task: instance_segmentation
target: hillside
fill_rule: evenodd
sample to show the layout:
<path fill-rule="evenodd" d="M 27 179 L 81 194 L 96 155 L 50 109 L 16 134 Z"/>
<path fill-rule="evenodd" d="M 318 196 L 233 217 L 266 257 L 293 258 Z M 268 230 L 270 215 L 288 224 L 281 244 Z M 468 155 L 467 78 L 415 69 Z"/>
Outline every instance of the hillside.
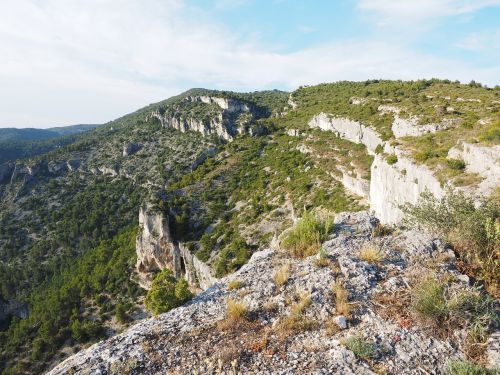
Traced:
<path fill-rule="evenodd" d="M 205 371 L 209 360 L 215 370 L 219 345 L 229 347 L 242 340 L 242 347 L 223 359 L 224 372 L 234 360 L 239 371 L 261 373 L 275 365 L 293 371 L 321 372 L 325 367 L 351 374 L 385 368 L 388 373 L 407 373 L 408 361 L 420 361 L 423 371 L 444 372 L 450 359 L 467 360 L 483 365 L 494 366 L 497 322 L 491 315 L 498 292 L 498 199 L 500 179 L 500 90 L 439 80 L 407 82 L 374 80 L 363 82 L 342 82 L 301 88 L 291 93 L 276 91 L 241 93 L 194 89 L 146 107 L 78 136 L 69 143 L 27 159 L 0 164 L 0 352 L 3 373 L 41 373 L 91 343 L 128 331 L 81 354 L 57 368 L 53 373 L 83 373 L 86 361 L 96 373 L 152 373 Z M 451 324 L 441 337 L 430 331 L 420 312 L 411 310 L 422 275 L 436 276 L 445 300 L 452 295 L 475 296 L 484 304 L 460 307 L 460 325 L 443 316 L 437 324 Z M 178 285 L 184 279 L 197 297 L 189 304 L 145 322 L 152 297 L 147 293 L 167 268 Z M 449 210 L 440 216 L 407 211 L 427 192 L 437 199 L 446 199 L 452 191 L 465 194 L 462 212 Z M 186 352 L 175 361 L 158 364 L 146 347 L 159 346 L 167 357 L 170 350 L 161 343 L 179 331 L 179 347 L 197 346 L 196 361 Z M 239 329 L 216 329 L 218 320 L 224 319 L 227 296 L 246 304 L 248 314 L 236 324 Z M 344 284 L 350 312 L 343 312 L 328 290 L 334 280 Z M 372 353 L 365 358 L 342 341 L 351 336 L 370 340 L 363 348 Z M 305 353 L 294 350 L 298 342 L 308 341 L 316 354 L 305 369 Z M 289 273 L 281 287 L 272 283 L 277 270 L 288 263 Z M 373 264 L 355 255 L 370 244 L 376 248 Z M 458 225 L 469 220 L 478 224 L 466 242 L 458 233 L 471 233 Z M 403 294 L 408 303 L 398 315 L 389 306 Z M 472 325 L 482 330 L 469 349 L 465 344 Z M 266 344 L 254 342 L 251 330 L 265 334 Z M 300 309 L 299 315 L 287 322 L 291 309 Z M 346 320 L 340 329 L 333 323 L 341 315 Z M 423 230 L 439 228 L 444 228 L 430 237 Z M 307 292 L 309 303 L 295 308 Z M 484 235 L 475 249 L 474 234 Z M 489 196 L 485 209 L 475 208 Z M 482 320 L 470 309 L 481 308 Z M 131 351 L 128 342 L 142 342 Z M 240 278 L 241 287 L 229 285 Z M 281 323 L 292 325 L 278 332 Z M 359 212 L 370 210 L 377 218 Z M 412 236 L 422 241 L 409 244 Z M 435 216 L 435 224 L 424 220 Z"/>
<path fill-rule="evenodd" d="M 21 129 L 15 128 L 0 128 L 0 164 L 7 161 L 31 157 L 42 154 L 71 143 L 78 139 L 80 133 L 88 131 L 99 125 L 91 125 L 82 124 L 62 127 L 56 127 L 45 129 L 25 128 Z"/>

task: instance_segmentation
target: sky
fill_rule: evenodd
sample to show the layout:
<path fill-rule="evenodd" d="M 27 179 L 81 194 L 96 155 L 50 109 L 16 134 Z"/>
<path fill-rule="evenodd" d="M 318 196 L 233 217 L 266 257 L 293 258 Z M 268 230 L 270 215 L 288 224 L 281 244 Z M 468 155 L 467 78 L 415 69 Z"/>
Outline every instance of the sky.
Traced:
<path fill-rule="evenodd" d="M 474 80 L 490 86 L 500 85 L 500 0 L 198 0 L 0 0 L 0 127 L 46 127 L 85 123 L 103 123 L 147 105 L 194 87 L 243 91 L 270 89 L 295 90 L 298 86 L 343 80 L 444 78 L 466 82 Z"/>

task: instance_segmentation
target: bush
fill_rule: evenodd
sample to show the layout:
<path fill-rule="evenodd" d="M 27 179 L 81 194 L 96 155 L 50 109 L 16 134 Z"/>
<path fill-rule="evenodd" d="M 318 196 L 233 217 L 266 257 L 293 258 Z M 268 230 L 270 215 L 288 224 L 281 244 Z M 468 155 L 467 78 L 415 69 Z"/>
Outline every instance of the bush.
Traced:
<path fill-rule="evenodd" d="M 427 319 L 429 319 L 439 323 L 447 319 L 450 309 L 448 302 L 445 296 L 445 286 L 435 278 L 431 276 L 425 278 L 413 289 L 414 303 L 415 310 L 422 316 Z"/>
<path fill-rule="evenodd" d="M 394 154 L 392 154 L 387 156 L 386 160 L 389 165 L 393 165 L 393 164 L 397 163 L 398 159 L 398 157 Z"/>
<path fill-rule="evenodd" d="M 229 321 L 236 322 L 241 321 L 246 319 L 248 315 L 248 308 L 247 304 L 243 301 L 238 301 L 231 299 L 229 299 L 227 303 L 227 312 L 226 316 Z"/>
<path fill-rule="evenodd" d="M 321 244 L 327 237 L 333 227 L 333 224 L 331 220 L 321 220 L 319 219 L 311 213 L 305 213 L 304 215 L 286 235 L 282 243 L 283 248 L 291 253 L 295 257 L 301 258 L 317 254 L 321 248 Z"/>
<path fill-rule="evenodd" d="M 375 149 L 375 154 L 379 154 L 383 152 L 383 148 L 381 144 L 378 144 Z"/>
<path fill-rule="evenodd" d="M 394 231 L 392 227 L 378 223 L 372 231 L 372 236 L 375 237 L 381 237 L 389 235 Z"/>
<path fill-rule="evenodd" d="M 117 321 L 121 323 L 125 323 L 128 319 L 125 306 L 121 303 L 118 303 L 115 308 L 115 314 Z"/>
<path fill-rule="evenodd" d="M 476 207 L 474 200 L 460 192 L 459 193 L 448 191 L 443 199 L 436 199 L 431 193 L 424 193 L 417 205 L 408 205 L 403 208 L 406 215 L 405 222 L 410 225 L 421 226 L 447 239 L 453 246 L 462 260 L 466 262 L 466 272 L 483 281 L 487 284 L 488 290 L 498 296 L 498 283 L 500 279 L 500 269 L 497 251 L 500 240 L 500 206 L 498 198 L 493 197 L 482 201 L 480 205 Z"/>
<path fill-rule="evenodd" d="M 466 361 L 459 360 L 449 361 L 447 368 L 447 374 L 452 375 L 488 375 L 490 372 L 482 367 L 473 363 Z"/>
<path fill-rule="evenodd" d="M 447 159 L 446 164 L 447 162 L 448 167 L 454 170 L 464 170 L 466 166 L 465 162 L 463 160 L 459 159 Z"/>
<path fill-rule="evenodd" d="M 146 296 L 145 301 L 146 308 L 156 315 L 167 312 L 170 310 L 183 304 L 192 298 L 192 294 L 185 279 L 176 280 L 170 269 L 165 269 L 155 276 L 151 289 Z"/>
<path fill-rule="evenodd" d="M 363 338 L 356 336 L 351 336 L 341 341 L 341 343 L 354 353 L 357 357 L 361 359 L 366 361 L 374 358 L 376 353 L 376 348 L 373 344 L 366 342 Z"/>

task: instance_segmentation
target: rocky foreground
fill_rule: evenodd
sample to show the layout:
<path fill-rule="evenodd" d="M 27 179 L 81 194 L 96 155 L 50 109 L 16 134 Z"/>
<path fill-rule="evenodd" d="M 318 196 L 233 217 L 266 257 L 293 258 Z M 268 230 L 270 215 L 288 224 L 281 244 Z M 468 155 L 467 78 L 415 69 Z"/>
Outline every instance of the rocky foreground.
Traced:
<path fill-rule="evenodd" d="M 499 335 L 494 333 L 484 344 L 472 349 L 467 343 L 466 328 L 458 323 L 439 327 L 419 316 L 413 307 L 413 288 L 422 277 L 431 273 L 447 283 L 447 288 L 455 293 L 477 293 L 469 284 L 469 278 L 456 270 L 454 253 L 430 235 L 411 230 L 397 230 L 391 234 L 376 233 L 377 220 L 365 212 L 339 214 L 334 232 L 324 245 L 322 254 L 301 260 L 292 258 L 280 251 L 269 249 L 254 254 L 250 262 L 199 295 L 186 305 L 154 318 L 139 323 L 122 334 L 95 345 L 69 358 L 52 370 L 49 374 L 295 374 L 437 374 L 445 372 L 450 360 L 472 358 L 491 368 L 499 365 Z M 362 253 L 370 248 L 379 251 L 377 258 L 370 262 Z M 245 311 L 239 315 L 227 307 L 232 304 Z M 346 291 L 348 304 L 343 303 L 339 289 Z"/>

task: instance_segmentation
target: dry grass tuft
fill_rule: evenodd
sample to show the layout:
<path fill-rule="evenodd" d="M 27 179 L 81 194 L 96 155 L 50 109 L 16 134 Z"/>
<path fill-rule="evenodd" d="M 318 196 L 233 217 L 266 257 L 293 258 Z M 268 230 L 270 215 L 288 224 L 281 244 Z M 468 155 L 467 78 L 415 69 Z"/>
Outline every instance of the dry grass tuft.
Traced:
<path fill-rule="evenodd" d="M 242 281 L 238 279 L 234 279 L 228 283 L 228 289 L 231 290 L 235 290 L 239 289 L 243 287 L 243 283 Z"/>
<path fill-rule="evenodd" d="M 310 293 L 301 293 L 297 302 L 291 305 L 291 310 L 290 315 L 285 318 L 283 318 L 277 326 L 276 330 L 278 337 L 282 340 L 296 333 L 314 329 L 318 326 L 318 322 L 312 318 L 305 315 L 305 311 L 311 304 L 311 297 Z"/>
<path fill-rule="evenodd" d="M 274 281 L 277 287 L 280 288 L 284 286 L 288 281 L 290 276 L 290 265 L 287 263 L 282 266 L 275 272 L 274 277 Z"/>
<path fill-rule="evenodd" d="M 318 256 L 314 261 L 314 265 L 319 268 L 326 267 L 327 267 L 331 264 L 331 260 L 330 259 L 324 250 L 322 249 L 318 255 Z"/>
<path fill-rule="evenodd" d="M 346 290 L 342 281 L 338 280 L 332 284 L 332 290 L 334 295 L 335 303 L 335 307 L 338 313 L 348 318 L 351 316 L 352 308 L 348 301 L 349 295 L 348 291 Z"/>
<path fill-rule="evenodd" d="M 249 320 L 247 320 L 249 312 L 248 309 L 248 305 L 243 301 L 239 301 L 232 299 L 228 299 L 227 303 L 226 312 L 226 317 L 221 321 L 218 324 L 219 329 L 224 330 L 230 330 L 234 329 L 238 327 Z"/>
<path fill-rule="evenodd" d="M 371 244 L 362 248 L 359 254 L 360 259 L 369 263 L 378 265 L 379 264 L 385 259 L 385 256 L 382 252 L 378 246 Z"/>

